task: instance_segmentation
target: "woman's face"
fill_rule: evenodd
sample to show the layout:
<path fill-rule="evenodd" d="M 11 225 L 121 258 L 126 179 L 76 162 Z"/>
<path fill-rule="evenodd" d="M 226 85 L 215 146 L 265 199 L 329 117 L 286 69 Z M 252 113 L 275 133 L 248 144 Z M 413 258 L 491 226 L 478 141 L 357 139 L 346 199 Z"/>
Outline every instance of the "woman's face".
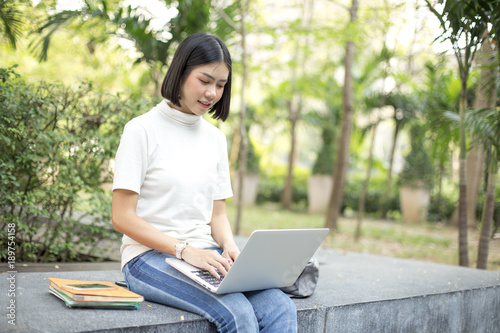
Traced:
<path fill-rule="evenodd" d="M 228 80 L 229 71 L 226 65 L 222 61 L 201 66 L 194 68 L 186 78 L 181 88 L 180 108 L 175 106 L 173 107 L 187 114 L 202 115 L 206 113 L 211 108 L 221 99 L 224 91 L 224 87 Z"/>

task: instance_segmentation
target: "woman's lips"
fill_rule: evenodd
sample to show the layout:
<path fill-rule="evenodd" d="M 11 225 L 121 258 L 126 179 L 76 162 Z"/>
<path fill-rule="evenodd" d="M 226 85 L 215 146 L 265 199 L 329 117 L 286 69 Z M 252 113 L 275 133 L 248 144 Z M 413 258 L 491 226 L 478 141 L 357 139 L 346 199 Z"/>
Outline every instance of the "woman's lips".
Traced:
<path fill-rule="evenodd" d="M 199 101 L 197 102 L 199 103 L 201 107 L 205 108 L 209 108 L 211 105 L 211 103 Z"/>

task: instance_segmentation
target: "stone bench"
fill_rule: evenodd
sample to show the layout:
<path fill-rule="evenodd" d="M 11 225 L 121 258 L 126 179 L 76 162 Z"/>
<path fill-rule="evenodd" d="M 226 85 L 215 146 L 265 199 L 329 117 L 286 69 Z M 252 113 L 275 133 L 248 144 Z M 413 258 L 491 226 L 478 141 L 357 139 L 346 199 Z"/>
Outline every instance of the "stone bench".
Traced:
<path fill-rule="evenodd" d="M 314 296 L 303 299 L 295 299 L 298 312 L 299 332 L 500 332 L 500 271 L 485 271 L 467 268 L 332 250 L 320 249 L 316 255 L 320 263 L 320 280 Z M 50 272 L 21 272 L 0 274 L 0 305 L 4 314 L 12 311 L 8 309 L 10 300 L 15 299 L 15 326 L 10 324 L 5 314 L 0 321 L 0 332 L 186 332 L 192 333 L 215 332 L 215 326 L 202 317 L 185 311 L 146 301 L 141 304 L 138 310 L 69 309 L 48 291 L 48 277 L 54 277 L 85 280 L 102 280 L 115 281 L 124 279 L 119 269 L 88 271 L 63 271 Z M 15 276 L 15 297 L 9 296 L 8 289 L 13 286 L 11 276 Z"/>

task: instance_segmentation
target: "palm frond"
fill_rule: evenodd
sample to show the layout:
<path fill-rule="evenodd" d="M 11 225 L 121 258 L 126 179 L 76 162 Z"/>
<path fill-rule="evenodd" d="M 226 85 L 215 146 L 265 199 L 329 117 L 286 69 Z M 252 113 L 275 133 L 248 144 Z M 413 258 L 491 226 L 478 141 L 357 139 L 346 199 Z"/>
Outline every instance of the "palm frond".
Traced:
<path fill-rule="evenodd" d="M 34 52 L 41 47 L 41 49 L 39 52 L 38 58 L 40 62 L 47 60 L 48 51 L 50 44 L 52 36 L 53 38 L 54 33 L 61 29 L 61 27 L 69 23 L 73 20 L 82 15 L 82 10 L 66 10 L 61 12 L 57 13 L 49 18 L 36 32 L 40 35 L 42 35 L 41 39 L 35 39 L 30 43 L 30 47 Z"/>
<path fill-rule="evenodd" d="M 472 110 L 465 116 L 465 124 L 473 139 L 477 142 L 486 146 L 490 146 L 497 152 L 497 156 L 500 156 L 500 111 L 493 109 L 485 108 L 483 109 Z"/>
<path fill-rule="evenodd" d="M 2 27 L 0 31 L 4 31 L 3 32 L 13 48 L 16 49 L 17 45 L 17 42 L 22 35 L 22 27 L 24 23 L 24 16 L 22 12 L 16 7 L 14 7 L 15 2 L 2 0 L 0 3 L 0 20 Z"/>

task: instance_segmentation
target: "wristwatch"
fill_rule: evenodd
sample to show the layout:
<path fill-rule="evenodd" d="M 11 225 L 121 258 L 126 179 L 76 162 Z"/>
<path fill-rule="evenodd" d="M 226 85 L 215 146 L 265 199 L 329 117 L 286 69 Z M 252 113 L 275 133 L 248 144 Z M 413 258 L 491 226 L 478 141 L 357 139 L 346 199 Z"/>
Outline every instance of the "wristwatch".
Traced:
<path fill-rule="evenodd" d="M 178 242 L 175 246 L 176 256 L 177 258 L 182 260 L 182 252 L 184 251 L 188 244 L 187 242 L 181 241 L 182 242 Z"/>

